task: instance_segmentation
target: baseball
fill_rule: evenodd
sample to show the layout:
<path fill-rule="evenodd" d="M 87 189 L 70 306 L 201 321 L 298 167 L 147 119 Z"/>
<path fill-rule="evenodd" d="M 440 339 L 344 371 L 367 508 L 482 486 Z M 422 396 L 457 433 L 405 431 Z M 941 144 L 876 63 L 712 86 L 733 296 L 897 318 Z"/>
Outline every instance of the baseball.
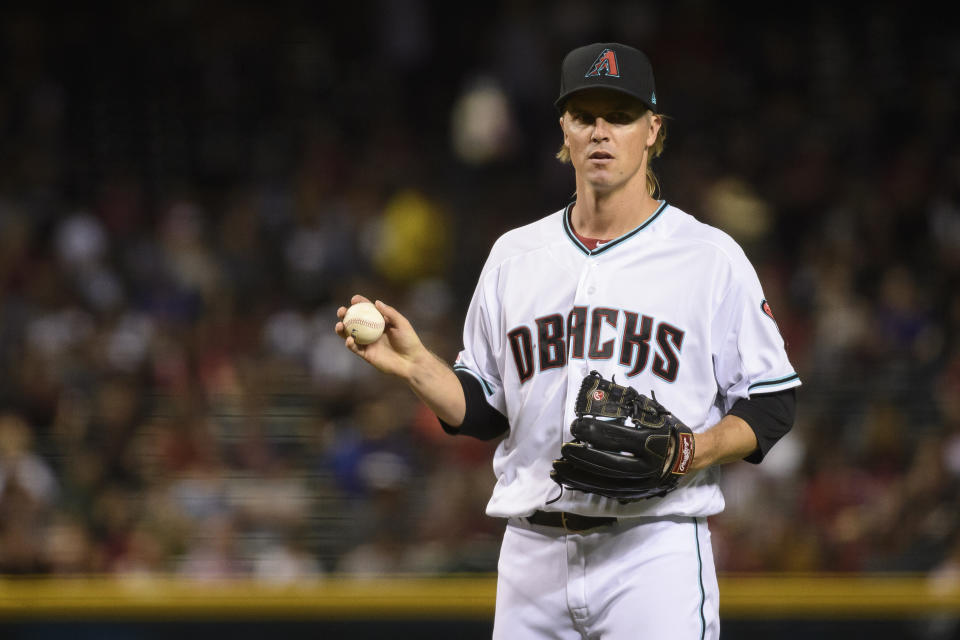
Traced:
<path fill-rule="evenodd" d="M 376 308 L 374 304 L 369 302 L 360 302 L 349 307 L 343 319 L 343 323 L 346 330 L 354 339 L 357 344 L 364 345 L 374 342 L 382 335 L 385 327 L 385 321 L 383 316 Z"/>

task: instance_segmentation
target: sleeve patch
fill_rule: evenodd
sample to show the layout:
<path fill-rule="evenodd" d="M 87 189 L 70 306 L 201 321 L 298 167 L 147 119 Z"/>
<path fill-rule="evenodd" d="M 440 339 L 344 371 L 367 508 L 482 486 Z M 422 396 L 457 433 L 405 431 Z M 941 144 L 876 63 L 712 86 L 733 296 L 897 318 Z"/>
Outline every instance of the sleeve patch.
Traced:
<path fill-rule="evenodd" d="M 761 302 L 761 309 L 763 313 L 776 323 L 776 319 L 774 315 L 771 307 L 767 300 L 763 299 Z"/>
<path fill-rule="evenodd" d="M 779 325 L 773 313 L 772 308 L 768 301 L 764 298 L 761 302 L 761 310 L 763 314 L 770 318 L 774 323 L 778 331 L 782 336 L 782 332 L 780 330 Z"/>

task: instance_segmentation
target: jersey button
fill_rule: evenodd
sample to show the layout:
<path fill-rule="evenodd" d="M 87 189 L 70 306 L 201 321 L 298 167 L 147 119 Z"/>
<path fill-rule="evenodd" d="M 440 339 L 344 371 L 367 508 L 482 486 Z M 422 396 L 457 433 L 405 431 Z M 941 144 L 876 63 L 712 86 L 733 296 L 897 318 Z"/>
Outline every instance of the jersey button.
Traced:
<path fill-rule="evenodd" d="M 596 293 L 596 287 L 592 286 L 591 286 L 587 289 L 587 293 L 589 294 L 593 294 Z"/>

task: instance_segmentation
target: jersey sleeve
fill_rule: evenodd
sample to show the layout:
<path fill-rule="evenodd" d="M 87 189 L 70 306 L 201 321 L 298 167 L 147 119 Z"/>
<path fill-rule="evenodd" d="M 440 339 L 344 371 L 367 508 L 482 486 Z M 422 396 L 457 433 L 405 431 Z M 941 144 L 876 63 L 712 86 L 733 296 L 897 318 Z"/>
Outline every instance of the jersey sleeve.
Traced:
<path fill-rule="evenodd" d="M 503 350 L 498 290 L 499 268 L 490 264 L 493 259 L 488 259 L 480 278 L 466 315 L 463 332 L 463 348 L 458 355 L 453 367 L 458 374 L 467 374 L 477 379 L 483 390 L 486 401 L 503 415 L 507 414 L 504 391 L 497 354 Z"/>
<path fill-rule="evenodd" d="M 716 346 L 713 356 L 717 383 L 724 400 L 724 412 L 728 412 L 738 400 L 786 390 L 800 385 L 801 381 L 788 359 L 784 341 L 770 307 L 765 298 L 755 270 L 742 251 L 732 257 L 724 295 L 714 316 L 712 343 Z"/>

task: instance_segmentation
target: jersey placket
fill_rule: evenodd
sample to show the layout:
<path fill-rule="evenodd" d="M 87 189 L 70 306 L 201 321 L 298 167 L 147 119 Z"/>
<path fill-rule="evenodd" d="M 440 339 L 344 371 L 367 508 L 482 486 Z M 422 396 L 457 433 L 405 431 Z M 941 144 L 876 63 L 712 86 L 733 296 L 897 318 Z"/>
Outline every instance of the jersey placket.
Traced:
<path fill-rule="evenodd" d="M 596 258 L 592 256 L 586 256 L 583 260 L 580 275 L 574 297 L 574 306 L 585 307 L 588 311 L 586 315 L 585 322 L 589 323 L 589 311 L 595 305 L 598 286 L 597 281 L 597 274 L 599 270 Z M 585 337 L 583 359 L 579 362 L 572 357 L 572 341 L 568 340 L 567 398 L 575 398 L 579 390 L 582 380 L 590 372 L 589 353 L 589 344 Z M 570 439 L 569 426 L 574 418 L 572 403 L 567 403 L 565 414 L 564 440 Z M 589 331 L 585 331 L 585 336 L 589 335 Z"/>

